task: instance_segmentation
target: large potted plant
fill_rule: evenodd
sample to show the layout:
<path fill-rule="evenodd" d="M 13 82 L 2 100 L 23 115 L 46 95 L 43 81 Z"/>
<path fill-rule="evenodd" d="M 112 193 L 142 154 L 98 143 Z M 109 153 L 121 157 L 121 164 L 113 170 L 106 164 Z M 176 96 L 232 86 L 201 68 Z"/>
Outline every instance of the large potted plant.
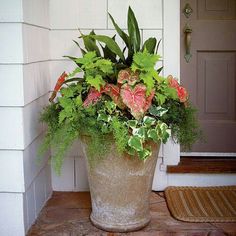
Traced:
<path fill-rule="evenodd" d="M 125 47 L 122 51 L 114 39 L 118 36 L 110 37 L 103 35 L 96 35 L 93 30 L 89 35 L 80 34 L 84 44 L 83 48 L 75 41 L 82 53 L 80 58 L 68 57 L 77 64 L 75 70 L 70 73 L 63 73 L 58 80 L 50 99 L 51 104 L 46 107 L 41 115 L 41 120 L 48 125 L 47 133 L 42 147 L 42 151 L 52 147 L 54 151 L 51 158 L 54 169 L 59 173 L 62 165 L 65 152 L 77 138 L 82 139 L 87 163 L 92 204 L 91 221 L 97 226 L 106 230 L 122 232 L 136 230 L 145 226 L 150 221 L 149 206 L 149 196 L 151 189 L 154 172 L 160 144 L 165 142 L 171 137 L 176 141 L 187 147 L 191 145 L 199 135 L 198 128 L 194 114 L 195 110 L 191 106 L 188 101 L 189 96 L 185 88 L 180 85 L 177 80 L 171 76 L 165 78 L 160 75 L 162 68 L 156 69 L 156 64 L 161 57 L 156 53 L 159 44 L 155 38 L 150 38 L 141 45 L 140 31 L 133 11 L 129 7 L 128 14 L 128 33 L 123 32 L 110 15 L 111 20 L 119 36 L 125 43 Z M 59 96 L 55 99 L 58 92 Z"/>

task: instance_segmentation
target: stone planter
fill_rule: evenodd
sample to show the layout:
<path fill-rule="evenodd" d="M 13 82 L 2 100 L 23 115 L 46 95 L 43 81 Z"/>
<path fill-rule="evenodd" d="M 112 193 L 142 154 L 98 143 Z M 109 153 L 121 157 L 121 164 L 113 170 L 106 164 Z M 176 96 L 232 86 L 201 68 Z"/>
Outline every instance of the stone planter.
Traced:
<path fill-rule="evenodd" d="M 159 149 L 159 145 L 153 145 L 153 155 L 145 161 L 141 161 L 136 157 L 131 157 L 127 155 L 122 156 L 118 155 L 114 148 L 111 153 L 110 153 L 96 163 L 96 165 L 91 167 L 87 160 L 88 175 L 92 204 L 92 211 L 90 218 L 93 224 L 97 227 L 107 231 L 122 232 L 134 231 L 143 228 L 150 222 L 149 201 L 153 178 Z M 84 145 L 84 151 L 86 157 L 86 145 Z"/>

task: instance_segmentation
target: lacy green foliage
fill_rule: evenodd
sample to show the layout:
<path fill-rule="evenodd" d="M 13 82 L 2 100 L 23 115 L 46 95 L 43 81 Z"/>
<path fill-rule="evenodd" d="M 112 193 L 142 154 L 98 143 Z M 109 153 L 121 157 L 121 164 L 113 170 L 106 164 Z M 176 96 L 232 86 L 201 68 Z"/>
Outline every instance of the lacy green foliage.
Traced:
<path fill-rule="evenodd" d="M 124 122 L 118 121 L 120 120 L 116 117 L 114 117 L 111 124 L 114 138 L 117 149 L 118 152 L 121 153 L 125 152 L 126 148 L 127 148 L 128 138 L 128 131 L 127 126 Z"/>
<path fill-rule="evenodd" d="M 184 107 L 184 104 L 180 104 L 175 101 L 174 101 L 169 100 L 165 105 L 162 106 L 168 109 L 168 113 L 166 113 L 162 116 L 161 120 L 166 123 L 171 127 L 172 135 L 176 141 L 180 143 L 185 150 L 189 150 L 194 142 L 198 139 L 202 139 L 202 133 L 200 129 L 199 130 L 199 125 L 196 117 L 197 110 L 193 108 L 189 105 L 188 107 Z"/>

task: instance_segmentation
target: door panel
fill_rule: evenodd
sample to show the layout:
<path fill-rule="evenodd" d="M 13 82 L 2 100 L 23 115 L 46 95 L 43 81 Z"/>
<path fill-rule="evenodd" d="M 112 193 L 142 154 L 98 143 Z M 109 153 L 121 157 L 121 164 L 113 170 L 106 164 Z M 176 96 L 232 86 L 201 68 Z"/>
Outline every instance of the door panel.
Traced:
<path fill-rule="evenodd" d="M 235 9 L 236 5 L 235 6 L 236 2 L 235 0 L 198 0 L 197 3 L 197 7 L 198 19 L 207 20 L 228 20 L 235 19 L 236 17 L 236 13 Z"/>
<path fill-rule="evenodd" d="M 181 80 L 185 87 L 189 90 L 191 101 L 198 109 L 198 117 L 204 134 L 206 138 L 206 143 L 198 143 L 194 145 L 192 151 L 197 152 L 236 152 L 236 67 L 236 0 L 181 0 L 181 9 L 185 8 L 185 3 L 189 3 L 193 11 L 188 19 L 181 12 Z M 185 52 L 185 37 L 184 29 L 187 23 L 192 28 L 191 39 L 191 50 L 192 58 L 188 63 L 184 58 Z"/>

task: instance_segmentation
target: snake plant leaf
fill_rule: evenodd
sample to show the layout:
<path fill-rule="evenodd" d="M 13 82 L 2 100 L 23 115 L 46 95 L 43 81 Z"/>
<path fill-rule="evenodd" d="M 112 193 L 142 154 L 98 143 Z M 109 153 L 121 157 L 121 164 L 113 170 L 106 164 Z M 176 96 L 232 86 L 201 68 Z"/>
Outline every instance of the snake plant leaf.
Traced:
<path fill-rule="evenodd" d="M 123 40 L 128 48 L 129 48 L 129 36 L 122 30 L 120 28 L 116 23 L 113 17 L 108 13 L 109 16 L 116 30 L 119 35 Z"/>
<path fill-rule="evenodd" d="M 142 48 L 142 52 L 143 51 L 146 49 L 149 53 L 154 54 L 154 53 L 156 46 L 157 42 L 156 38 L 152 38 L 154 37 L 147 39 L 144 43 Z"/>
<path fill-rule="evenodd" d="M 132 148 L 139 152 L 143 150 L 143 146 L 141 137 L 137 136 L 131 136 L 128 141 L 128 145 Z"/>
<path fill-rule="evenodd" d="M 100 45 L 103 51 L 103 57 L 106 59 L 110 59 L 112 62 L 117 63 L 116 54 L 110 50 L 107 46 L 106 44 L 104 48 L 100 43 Z M 115 35 L 111 38 L 115 41 L 115 36 L 117 35 Z"/>
<path fill-rule="evenodd" d="M 128 22 L 127 23 L 128 27 L 128 31 L 130 39 L 130 43 L 133 47 L 135 53 L 136 52 L 140 50 L 140 46 L 141 40 L 139 28 L 136 18 L 133 11 L 132 11 L 131 7 L 129 7 L 128 12 L 128 19 L 127 17 Z"/>
<path fill-rule="evenodd" d="M 157 73 L 160 74 L 160 73 L 163 69 L 163 66 L 161 67 L 158 69 L 157 68 Z"/>
<path fill-rule="evenodd" d="M 122 61 L 126 61 L 125 60 L 124 56 L 120 48 L 116 42 L 111 37 L 103 35 L 89 35 L 89 37 L 93 38 L 101 42 L 105 43 L 108 48 L 114 53 L 119 56 Z"/>
<path fill-rule="evenodd" d="M 84 42 L 85 47 L 87 51 L 95 51 L 97 56 L 99 56 L 100 58 L 101 54 L 100 51 L 97 45 L 96 46 L 96 41 L 92 40 L 94 39 L 90 37 L 92 35 L 92 36 L 95 36 L 93 35 L 92 34 L 90 35 L 82 35 L 82 38 Z"/>
<path fill-rule="evenodd" d="M 157 44 L 156 51 L 155 53 L 158 54 L 158 50 L 161 42 L 163 40 L 161 39 L 160 39 Z"/>
<path fill-rule="evenodd" d="M 86 51 L 82 48 L 81 47 L 77 41 L 73 40 L 74 43 L 78 46 L 81 51 L 82 55 L 85 55 L 86 53 Z"/>

